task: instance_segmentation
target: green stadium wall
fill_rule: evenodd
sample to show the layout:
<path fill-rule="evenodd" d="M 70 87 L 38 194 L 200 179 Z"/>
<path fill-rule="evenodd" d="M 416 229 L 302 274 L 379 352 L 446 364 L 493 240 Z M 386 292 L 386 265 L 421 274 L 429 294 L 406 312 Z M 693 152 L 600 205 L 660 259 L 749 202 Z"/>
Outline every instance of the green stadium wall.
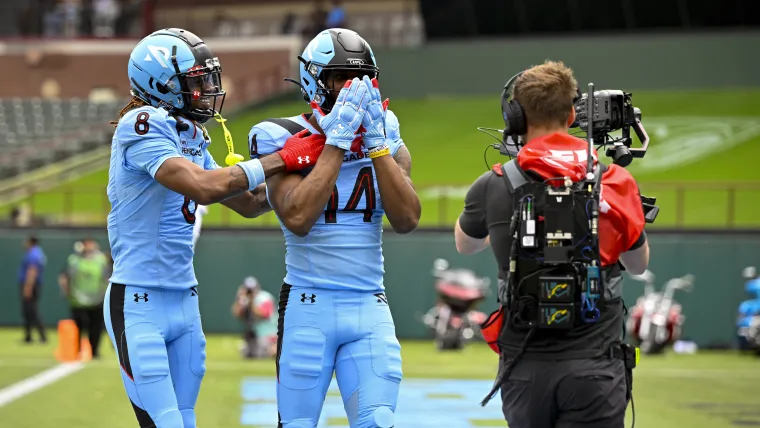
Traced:
<path fill-rule="evenodd" d="M 532 37 L 472 41 L 468 40 L 430 43 L 420 47 L 381 49 L 376 50 L 383 92 L 391 97 L 418 98 L 427 96 L 448 95 L 456 96 L 493 94 L 496 100 L 507 79 L 523 69 L 541 63 L 546 59 L 561 60 L 572 67 L 584 92 L 589 82 L 593 82 L 597 89 L 650 90 L 743 87 L 760 86 L 760 55 L 754 54 L 760 44 L 760 32 L 728 32 L 649 34 L 592 36 Z"/>
<path fill-rule="evenodd" d="M 760 252 L 760 233 L 715 233 L 674 234 L 651 232 L 650 236 L 652 259 L 650 267 L 657 277 L 658 287 L 669 278 L 690 273 L 696 276 L 695 291 L 678 295 L 686 316 L 684 335 L 702 346 L 728 345 L 733 341 L 736 309 L 745 296 L 741 270 L 746 266 L 758 263 L 757 256 Z M 230 315 L 230 307 L 237 287 L 247 275 L 255 275 L 267 290 L 277 296 L 284 274 L 284 247 L 281 232 L 268 230 L 240 231 L 206 230 L 200 240 L 195 260 L 196 273 L 200 284 L 201 308 L 206 332 L 240 332 L 240 324 Z M 420 318 L 435 301 L 431 271 L 434 259 L 441 257 L 446 259 L 455 267 L 471 268 L 479 274 L 491 277 L 494 291 L 496 286 L 495 263 L 490 252 L 467 257 L 456 253 L 451 232 L 419 231 L 409 235 L 398 235 L 386 231 L 384 238 L 387 294 L 396 322 L 398 336 L 405 338 L 426 338 L 427 334 Z M 48 259 L 40 307 L 44 323 L 54 326 L 58 320 L 68 317 L 67 306 L 58 289 L 56 278 L 75 240 L 89 235 L 97 239 L 107 249 L 107 236 L 104 230 L 70 230 L 44 230 L 37 233 Z M 20 288 L 17 283 L 17 274 L 23 253 L 22 243 L 29 231 L 17 229 L 0 230 L 0 288 L 4 297 L 0 302 L 0 325 L 20 325 Z M 643 290 L 640 283 L 627 279 L 623 296 L 630 307 Z M 495 309 L 495 292 L 481 308 L 485 312 Z"/>

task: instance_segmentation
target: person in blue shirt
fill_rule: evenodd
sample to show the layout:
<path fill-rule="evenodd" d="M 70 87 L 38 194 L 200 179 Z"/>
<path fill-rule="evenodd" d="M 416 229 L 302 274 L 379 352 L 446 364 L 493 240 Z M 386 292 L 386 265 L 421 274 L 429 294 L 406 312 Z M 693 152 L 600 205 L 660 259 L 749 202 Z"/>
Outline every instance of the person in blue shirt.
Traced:
<path fill-rule="evenodd" d="M 32 343 L 32 333 L 33 327 L 37 329 L 39 336 L 39 340 L 44 343 L 47 341 L 45 328 L 40 318 L 37 307 L 41 291 L 42 281 L 45 266 L 47 262 L 45 254 L 39 244 L 39 240 L 33 236 L 29 236 L 25 242 L 26 252 L 21 264 L 18 275 L 18 282 L 21 288 L 22 300 L 22 313 L 24 321 L 24 328 L 25 334 L 23 342 L 28 343 Z"/>
<path fill-rule="evenodd" d="M 312 107 L 312 114 L 266 120 L 254 126 L 249 133 L 251 156 L 265 160 L 278 150 L 291 136 L 326 135 L 325 148 L 314 166 L 300 172 L 275 174 L 267 179 L 267 194 L 285 235 L 286 249 L 286 271 L 278 309 L 277 400 L 280 428 L 316 428 L 328 387 L 335 372 L 350 427 L 392 427 L 402 375 L 400 347 L 384 291 L 382 241 L 384 214 L 397 233 L 409 233 L 416 228 L 421 214 L 420 202 L 410 179 L 411 157 L 400 135 L 398 119 L 381 99 L 377 81 L 378 71 L 370 45 L 355 32 L 343 29 L 330 29 L 320 33 L 309 44 L 301 56 L 299 83 L 305 99 Z"/>
<path fill-rule="evenodd" d="M 128 70 L 133 99 L 120 113 L 113 138 L 107 192 L 111 207 L 106 224 L 114 266 L 104 303 L 103 313 L 108 334 L 117 352 L 123 383 L 141 427 L 174 428 L 196 428 L 195 405 L 205 370 L 205 341 L 198 305 L 199 289 L 193 267 L 193 227 L 197 206 L 220 202 L 246 217 L 255 217 L 271 209 L 264 196 L 265 177 L 284 171 L 293 171 L 309 165 L 303 158 L 316 159 L 324 146 L 324 139 L 302 139 L 286 143 L 281 151 L 267 159 L 242 162 L 229 161 L 233 166 L 220 168 L 208 152 L 209 138 L 203 124 L 214 116 L 219 120 L 225 94 L 222 88 L 220 63 L 205 43 L 195 35 L 182 29 L 167 29 L 154 32 L 139 42 L 130 55 Z"/>

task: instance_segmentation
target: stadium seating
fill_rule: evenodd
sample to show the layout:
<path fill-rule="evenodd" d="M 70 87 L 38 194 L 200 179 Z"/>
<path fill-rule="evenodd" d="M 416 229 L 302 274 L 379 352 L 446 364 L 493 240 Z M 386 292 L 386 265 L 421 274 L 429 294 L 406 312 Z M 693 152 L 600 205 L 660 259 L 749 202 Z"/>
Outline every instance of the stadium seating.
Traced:
<path fill-rule="evenodd" d="M 0 163 L 0 180 L 56 162 L 63 160 L 72 156 L 110 143 L 113 129 L 109 122 L 117 117 L 118 112 L 126 101 L 122 100 L 98 102 L 81 99 L 40 99 L 0 98 L 0 149 L 3 153 Z"/>

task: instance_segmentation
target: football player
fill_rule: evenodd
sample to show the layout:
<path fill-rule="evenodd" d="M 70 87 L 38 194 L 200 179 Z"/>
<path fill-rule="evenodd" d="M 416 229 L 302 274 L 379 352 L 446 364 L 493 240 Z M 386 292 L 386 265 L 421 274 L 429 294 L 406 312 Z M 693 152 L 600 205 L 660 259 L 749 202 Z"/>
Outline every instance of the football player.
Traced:
<path fill-rule="evenodd" d="M 251 160 L 224 168 L 218 167 L 206 148 L 210 142 L 203 124 L 221 111 L 225 94 L 221 86 L 221 69 L 218 59 L 197 35 L 181 29 L 168 29 L 155 32 L 138 43 L 131 53 L 128 69 L 133 99 L 121 112 L 113 139 L 107 192 L 112 208 L 108 217 L 108 231 L 114 266 L 104 305 L 104 316 L 109 336 L 117 352 L 124 385 L 141 427 L 176 428 L 196 428 L 194 409 L 205 367 L 205 341 L 198 308 L 198 290 L 192 262 L 194 253 L 192 236 L 196 206 L 221 202 L 246 217 L 254 217 L 270 209 L 263 192 L 265 177 L 281 172 L 300 168 L 298 157 L 318 156 L 324 143 L 316 138 L 289 142 L 275 155 L 262 160 Z"/>
<path fill-rule="evenodd" d="M 312 106 L 312 113 L 266 120 L 254 126 L 249 133 L 251 157 L 265 160 L 283 146 L 289 138 L 306 139 L 322 134 L 326 135 L 326 145 L 315 165 L 300 172 L 275 174 L 267 179 L 267 195 L 281 225 L 286 241 L 286 274 L 280 296 L 279 309 L 277 375 L 277 400 L 280 426 L 287 428 L 313 428 L 317 425 L 328 387 L 335 372 L 351 427 L 392 427 L 402 373 L 400 349 L 383 286 L 384 267 L 382 250 L 383 214 L 397 233 L 409 233 L 416 228 L 421 213 L 420 202 L 410 179 L 411 157 L 400 136 L 398 119 L 381 99 L 377 81 L 379 71 L 369 44 L 355 32 L 343 29 L 330 29 L 317 34 L 300 57 L 299 85 L 305 99 Z"/>

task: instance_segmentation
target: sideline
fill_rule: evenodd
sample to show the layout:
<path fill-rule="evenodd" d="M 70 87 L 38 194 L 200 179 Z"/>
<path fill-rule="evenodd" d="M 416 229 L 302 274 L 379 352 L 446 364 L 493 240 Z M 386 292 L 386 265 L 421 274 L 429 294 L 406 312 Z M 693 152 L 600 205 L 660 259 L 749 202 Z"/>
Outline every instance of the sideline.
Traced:
<path fill-rule="evenodd" d="M 74 363 L 63 363 L 2 389 L 0 389 L 0 408 L 16 400 L 40 389 L 80 370 L 85 367 L 83 362 L 76 362 Z"/>

